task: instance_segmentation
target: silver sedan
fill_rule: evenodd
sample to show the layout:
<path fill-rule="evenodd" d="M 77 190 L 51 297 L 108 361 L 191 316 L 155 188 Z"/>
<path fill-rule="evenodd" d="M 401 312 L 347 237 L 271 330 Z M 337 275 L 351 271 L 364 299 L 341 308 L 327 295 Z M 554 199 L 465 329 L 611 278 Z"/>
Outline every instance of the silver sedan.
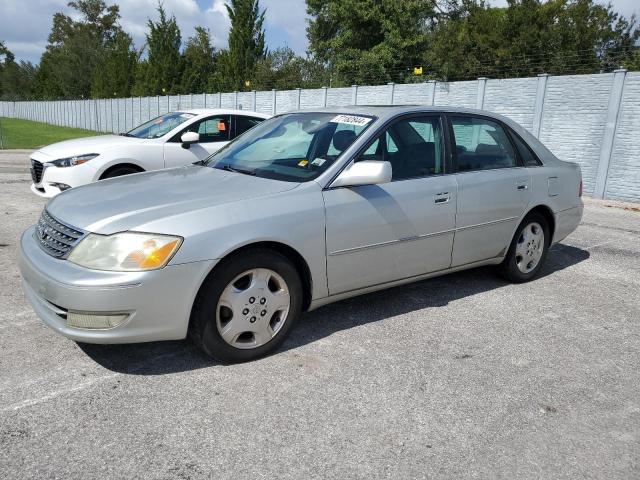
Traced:
<path fill-rule="evenodd" d="M 289 113 L 264 121 L 203 162 L 191 166 L 133 175 L 69 190 L 50 201 L 37 224 L 22 235 L 20 261 L 24 290 L 37 314 L 56 331 L 76 341 L 108 344 L 190 338 L 208 354 L 224 362 L 246 361 L 265 355 L 282 344 L 302 312 L 355 295 L 482 265 L 496 265 L 504 277 L 513 282 L 531 281 L 541 272 L 549 247 L 574 231 L 583 216 L 581 171 L 577 165 L 559 160 L 527 131 L 509 119 L 487 112 L 463 109 L 396 106 L 339 108 Z"/>

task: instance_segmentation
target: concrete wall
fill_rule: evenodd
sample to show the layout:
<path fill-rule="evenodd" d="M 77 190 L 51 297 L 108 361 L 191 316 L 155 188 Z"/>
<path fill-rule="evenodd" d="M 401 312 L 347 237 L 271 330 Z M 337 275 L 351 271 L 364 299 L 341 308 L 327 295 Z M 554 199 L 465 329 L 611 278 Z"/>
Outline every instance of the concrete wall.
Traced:
<path fill-rule="evenodd" d="M 223 107 L 257 111 L 272 114 L 303 108 L 360 104 L 403 104 L 452 105 L 479 108 L 499 113 L 514 119 L 543 141 L 559 158 L 579 163 L 582 167 L 585 193 L 596 197 L 640 201 L 640 73 L 620 70 L 613 73 L 587 75 L 551 76 L 497 80 L 482 78 L 474 81 L 397 84 L 275 91 L 217 93 L 96 100 L 19 102 L 0 102 L 0 116 L 28 119 L 54 124 L 116 133 L 130 130 L 139 124 L 166 112 L 183 108 Z"/>

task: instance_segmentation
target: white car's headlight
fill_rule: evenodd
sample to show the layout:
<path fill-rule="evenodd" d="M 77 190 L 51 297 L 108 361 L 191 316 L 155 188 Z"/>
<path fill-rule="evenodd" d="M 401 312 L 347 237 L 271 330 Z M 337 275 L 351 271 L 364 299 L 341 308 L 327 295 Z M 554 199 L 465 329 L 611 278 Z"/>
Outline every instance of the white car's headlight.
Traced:
<path fill-rule="evenodd" d="M 90 269 L 114 271 L 141 271 L 158 269 L 164 267 L 182 244 L 182 237 L 164 235 L 129 232 L 110 235 L 89 234 L 71 251 L 68 260 L 76 264 Z"/>
<path fill-rule="evenodd" d="M 78 165 L 85 163 L 98 156 L 100 154 L 94 153 L 90 154 L 76 155 L 76 156 L 58 159 L 51 162 L 49 162 L 53 165 L 57 167 L 68 167 Z"/>

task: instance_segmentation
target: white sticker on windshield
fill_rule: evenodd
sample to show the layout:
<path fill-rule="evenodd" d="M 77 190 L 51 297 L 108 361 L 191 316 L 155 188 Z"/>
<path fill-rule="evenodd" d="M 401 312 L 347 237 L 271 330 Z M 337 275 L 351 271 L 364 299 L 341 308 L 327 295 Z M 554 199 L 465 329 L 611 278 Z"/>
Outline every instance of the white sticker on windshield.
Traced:
<path fill-rule="evenodd" d="M 188 119 L 193 117 L 196 115 L 188 113 L 187 113 L 184 113 L 180 114 L 180 117 Z"/>
<path fill-rule="evenodd" d="M 311 163 L 312 165 L 317 166 L 322 166 L 326 161 L 325 159 L 321 158 L 317 157 L 319 158 L 315 158 Z"/>
<path fill-rule="evenodd" d="M 354 115 L 350 115 L 340 114 L 331 119 L 329 122 L 346 124 L 360 126 L 364 126 L 368 124 L 371 120 L 371 118 Z"/>

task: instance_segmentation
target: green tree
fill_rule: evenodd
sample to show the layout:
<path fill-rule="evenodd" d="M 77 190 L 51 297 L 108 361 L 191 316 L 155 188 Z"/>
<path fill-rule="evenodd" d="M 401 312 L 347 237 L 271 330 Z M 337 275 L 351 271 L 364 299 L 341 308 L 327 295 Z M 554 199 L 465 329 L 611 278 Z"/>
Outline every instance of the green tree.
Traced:
<path fill-rule="evenodd" d="M 107 46 L 103 60 L 100 63 L 94 74 L 91 87 L 92 98 L 122 97 L 127 97 L 131 95 L 131 91 L 134 83 L 136 70 L 139 54 L 134 48 L 132 38 L 126 33 L 120 30 Z"/>
<path fill-rule="evenodd" d="M 196 32 L 194 36 L 189 38 L 186 45 L 183 56 L 184 66 L 184 70 L 182 74 L 182 92 L 187 93 L 201 93 L 213 89 L 219 80 L 216 77 L 216 53 L 211 41 L 211 37 L 208 29 L 199 26 L 195 28 Z"/>
<path fill-rule="evenodd" d="M 265 11 L 260 11 L 259 0 L 231 0 L 231 4 L 226 6 L 231 23 L 228 40 L 229 47 L 227 52 L 220 58 L 223 72 L 222 87 L 234 90 L 248 90 L 252 88 L 251 83 L 254 77 L 256 65 L 266 54 L 263 24 L 265 16 Z"/>
<path fill-rule="evenodd" d="M 436 0 L 307 0 L 307 12 L 310 17 L 307 33 L 309 41 L 309 50 L 319 61 L 324 63 L 331 69 L 333 85 L 380 83 L 391 81 L 401 81 L 406 78 L 409 67 L 420 64 L 425 50 L 428 44 L 429 33 L 436 17 Z"/>
<path fill-rule="evenodd" d="M 627 19 L 614 11 L 610 5 L 600 5 L 591 0 L 550 0 L 544 3 L 539 0 L 508 0 L 507 8 L 490 8 L 482 1 L 464 0 L 455 14 L 438 23 L 431 37 L 430 45 L 425 55 L 425 62 L 435 77 L 451 80 L 475 78 L 479 76 L 498 77 L 531 76 L 540 73 L 562 74 L 595 73 L 604 70 L 608 71 L 633 59 L 636 43 L 640 34 L 634 17 Z"/>
<path fill-rule="evenodd" d="M 34 88 L 43 98 L 61 96 L 77 98 L 90 96 L 92 78 L 97 67 L 103 59 L 107 46 L 121 29 L 118 23 L 119 17 L 119 7 L 115 5 L 107 6 L 103 0 L 80 0 L 69 2 L 68 5 L 77 11 L 77 15 L 70 16 L 57 12 L 53 18 L 53 25 L 46 50 L 41 58 L 39 71 L 37 75 Z"/>
<path fill-rule="evenodd" d="M 149 18 L 148 23 L 149 32 L 146 37 L 148 52 L 148 57 L 144 65 L 139 72 L 135 90 L 138 95 L 156 95 L 180 93 L 180 88 L 183 62 L 180 51 L 181 45 L 181 34 L 174 15 L 168 17 L 163 5 L 159 4 L 157 10 L 160 18 L 156 23 Z"/>
<path fill-rule="evenodd" d="M 0 40 L 0 99 L 5 100 L 22 100 L 31 98 L 32 94 L 32 90 L 36 69 L 30 62 L 16 62 L 13 53 Z"/>
<path fill-rule="evenodd" d="M 276 89 L 283 90 L 300 87 L 307 88 L 316 88 L 328 84 L 327 73 L 321 63 L 309 58 L 298 57 L 291 48 L 285 47 L 276 49 L 268 53 L 265 58 L 256 63 L 253 88 L 260 90 Z"/>

